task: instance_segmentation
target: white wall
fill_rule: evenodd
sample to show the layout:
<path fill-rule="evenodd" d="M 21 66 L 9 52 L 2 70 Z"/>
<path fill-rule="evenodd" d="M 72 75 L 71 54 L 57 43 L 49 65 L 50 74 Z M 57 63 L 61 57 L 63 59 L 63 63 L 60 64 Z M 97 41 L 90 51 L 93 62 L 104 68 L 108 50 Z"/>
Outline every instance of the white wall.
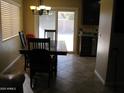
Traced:
<path fill-rule="evenodd" d="M 97 52 L 96 65 L 95 72 L 96 70 L 97 74 L 100 78 L 103 84 L 104 82 L 105 84 L 106 79 L 107 69 L 108 63 L 108 59 L 110 44 L 111 30 L 112 22 L 112 18 L 113 4 L 113 0 L 101 0 L 101 4 L 100 15 L 100 19 L 98 33 L 99 33 L 98 40 Z"/>

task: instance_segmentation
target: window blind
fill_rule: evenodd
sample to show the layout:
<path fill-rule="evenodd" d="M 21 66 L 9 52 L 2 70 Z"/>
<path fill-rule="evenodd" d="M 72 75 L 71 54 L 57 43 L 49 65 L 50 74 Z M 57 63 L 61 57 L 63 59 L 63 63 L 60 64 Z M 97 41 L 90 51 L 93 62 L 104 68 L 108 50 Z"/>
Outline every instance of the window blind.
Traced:
<path fill-rule="evenodd" d="M 2 40 L 4 40 L 8 39 L 17 35 L 20 29 L 20 11 L 19 7 L 13 4 L 6 2 L 2 0 L 1 1 L 1 17 L 2 31 Z"/>

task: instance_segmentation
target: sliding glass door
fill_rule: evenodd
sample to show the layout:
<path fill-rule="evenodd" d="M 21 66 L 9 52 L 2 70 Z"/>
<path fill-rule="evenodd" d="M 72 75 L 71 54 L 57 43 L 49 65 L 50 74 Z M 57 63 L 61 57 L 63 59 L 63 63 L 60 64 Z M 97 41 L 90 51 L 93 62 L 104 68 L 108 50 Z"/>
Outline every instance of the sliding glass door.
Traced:
<path fill-rule="evenodd" d="M 52 29 L 57 31 L 57 40 L 60 40 L 65 41 L 68 53 L 69 52 L 75 52 L 76 48 L 76 40 L 77 42 L 76 38 L 77 39 L 76 35 L 77 37 L 76 31 L 77 33 L 76 23 L 77 25 L 76 21 L 77 22 L 76 14 L 77 14 L 76 10 L 72 11 L 71 9 L 71 11 L 69 10 L 67 11 L 66 9 L 64 10 L 58 11 L 60 10 L 53 11 L 52 10 L 51 15 L 43 15 L 39 16 L 39 38 L 43 38 L 44 36 L 44 29 Z"/>
<path fill-rule="evenodd" d="M 74 40 L 74 18 L 75 12 L 65 11 L 58 11 L 58 40 L 61 40 L 65 42 L 67 47 L 68 52 L 73 52 L 73 48 L 74 42 L 73 44 Z"/>

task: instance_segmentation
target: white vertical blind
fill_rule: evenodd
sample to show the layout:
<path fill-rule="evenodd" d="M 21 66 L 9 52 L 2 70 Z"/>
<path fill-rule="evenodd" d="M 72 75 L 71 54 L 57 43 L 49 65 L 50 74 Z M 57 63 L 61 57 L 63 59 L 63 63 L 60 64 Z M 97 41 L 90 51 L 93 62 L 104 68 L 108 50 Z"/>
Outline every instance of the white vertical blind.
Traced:
<path fill-rule="evenodd" d="M 11 4 L 2 0 L 1 1 L 1 17 L 2 31 L 2 40 L 5 40 L 17 35 L 20 29 L 20 10 L 18 6 Z"/>

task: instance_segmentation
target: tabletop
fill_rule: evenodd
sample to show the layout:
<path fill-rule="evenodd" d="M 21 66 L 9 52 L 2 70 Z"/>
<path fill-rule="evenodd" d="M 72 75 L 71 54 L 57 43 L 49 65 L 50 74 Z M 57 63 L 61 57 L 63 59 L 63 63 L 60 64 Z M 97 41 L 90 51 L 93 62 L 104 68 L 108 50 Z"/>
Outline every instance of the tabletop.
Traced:
<path fill-rule="evenodd" d="M 54 42 L 56 41 L 50 41 L 50 54 L 57 55 L 66 55 L 67 54 L 67 50 L 66 45 L 64 41 L 60 41 Z M 23 48 L 25 49 L 21 49 L 19 50 L 20 54 L 26 54 L 30 53 L 30 50 L 26 48 L 27 49 Z"/>

